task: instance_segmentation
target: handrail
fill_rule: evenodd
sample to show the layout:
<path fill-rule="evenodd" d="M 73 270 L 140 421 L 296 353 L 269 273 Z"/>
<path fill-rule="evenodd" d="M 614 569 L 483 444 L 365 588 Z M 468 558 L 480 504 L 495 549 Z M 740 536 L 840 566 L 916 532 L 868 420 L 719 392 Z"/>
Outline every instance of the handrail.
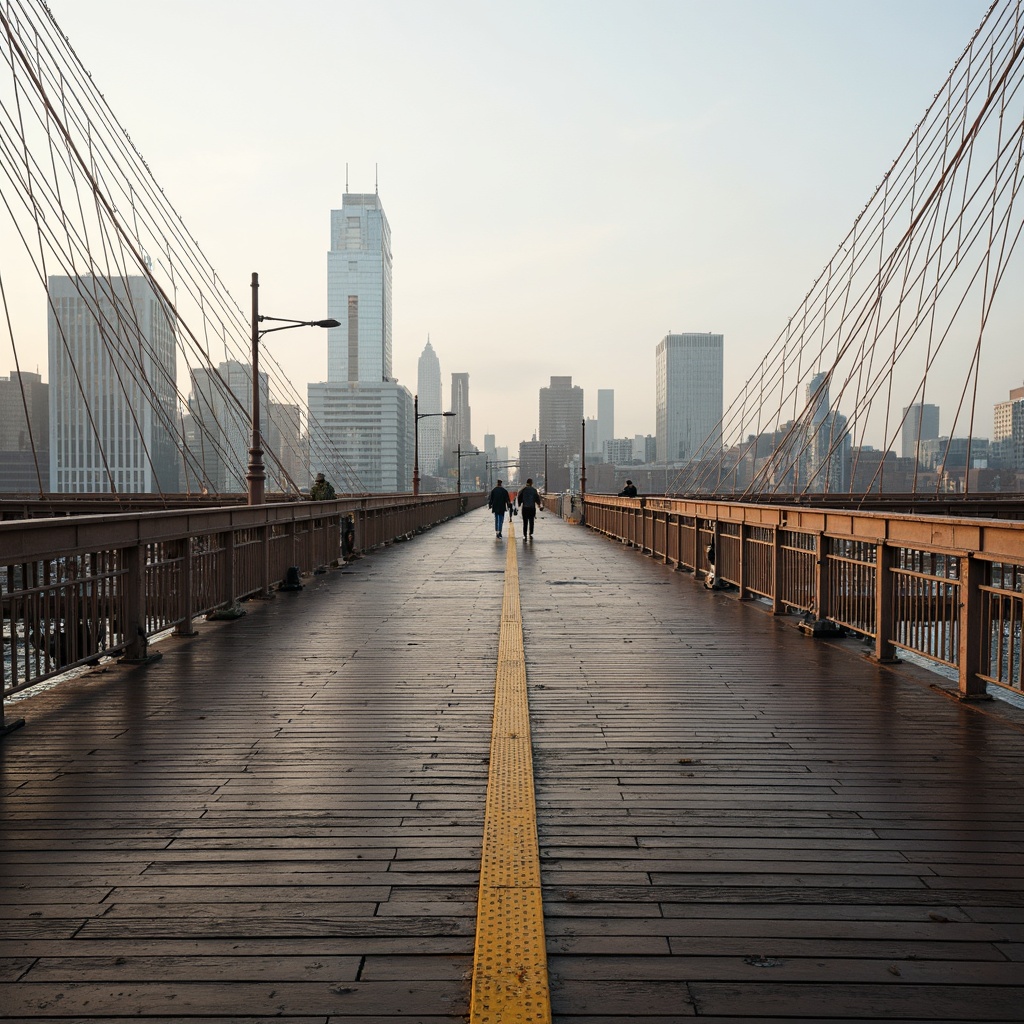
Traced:
<path fill-rule="evenodd" d="M 23 519 L 0 522 L 0 598 L 3 614 L 2 698 L 103 657 L 119 655 L 133 662 L 147 659 L 150 638 L 171 629 L 178 635 L 192 635 L 193 619 L 204 614 L 231 613 L 241 600 L 270 592 L 299 574 L 309 573 L 484 505 L 485 494 L 464 494 L 366 496 L 250 506 L 243 505 Z"/>
<path fill-rule="evenodd" d="M 741 599 L 757 598 L 769 603 L 774 614 L 801 613 L 815 635 L 848 631 L 873 641 L 873 658 L 893 663 L 901 650 L 956 671 L 960 696 L 966 700 L 986 698 L 988 684 L 1024 692 L 1021 645 L 1024 616 L 1024 522 L 993 518 L 947 516 L 655 497 L 639 498 L 587 495 L 574 498 L 575 513 L 587 526 L 704 579 L 709 586 L 733 588 Z M 565 515 L 566 499 L 551 495 L 546 506 Z"/>

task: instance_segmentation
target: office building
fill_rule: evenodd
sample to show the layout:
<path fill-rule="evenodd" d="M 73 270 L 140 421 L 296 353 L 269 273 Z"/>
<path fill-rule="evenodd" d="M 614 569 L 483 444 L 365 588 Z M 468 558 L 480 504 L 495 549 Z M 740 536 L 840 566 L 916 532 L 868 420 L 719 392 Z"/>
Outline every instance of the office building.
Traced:
<path fill-rule="evenodd" d="M 455 416 L 446 420 L 446 424 L 449 429 L 448 446 L 450 450 L 461 446 L 463 451 L 472 449 L 471 430 L 471 410 L 469 402 L 469 373 L 451 373 L 450 411 L 454 412 Z"/>
<path fill-rule="evenodd" d="M 38 493 L 48 491 L 50 486 L 49 461 L 49 386 L 42 382 L 41 374 L 12 370 L 9 377 L 0 377 L 0 491 L 7 493 Z"/>
<path fill-rule="evenodd" d="M 264 435 L 266 483 L 267 489 L 289 493 L 305 490 L 312 485 L 308 464 L 308 444 L 303 435 L 301 409 L 298 404 L 267 401 L 267 427 Z"/>
<path fill-rule="evenodd" d="M 903 458 L 918 458 L 918 443 L 939 438 L 940 426 L 939 406 L 930 404 L 917 403 L 903 409 L 903 422 L 901 436 L 901 453 Z"/>
<path fill-rule="evenodd" d="M 614 439 L 614 389 L 597 389 L 597 451 L 603 451 L 604 442 Z"/>
<path fill-rule="evenodd" d="M 144 276 L 110 278 L 53 276 L 48 279 L 49 304 L 48 321 L 50 472 L 50 489 L 57 492 L 174 493 L 180 489 L 176 387 L 176 349 L 172 313 Z"/>
<path fill-rule="evenodd" d="M 247 490 L 247 471 L 252 435 L 251 426 L 252 381 L 251 365 L 235 360 L 227 360 L 216 367 L 191 369 L 192 386 L 188 399 L 190 422 L 186 431 L 185 490 L 189 492 L 203 491 L 214 494 L 243 492 Z M 268 417 L 270 405 L 267 373 L 260 372 L 260 428 L 264 443 L 264 459 L 269 490 L 281 489 L 274 486 L 276 462 L 269 443 Z"/>
<path fill-rule="evenodd" d="M 584 411 L 584 393 L 581 387 L 572 385 L 572 376 L 552 376 L 548 387 L 541 388 L 539 392 L 539 423 L 538 440 L 549 445 L 549 469 L 551 465 L 552 445 L 566 450 L 570 459 L 581 452 Z"/>
<path fill-rule="evenodd" d="M 427 342 L 419 358 L 417 377 L 417 391 L 419 412 L 423 417 L 419 424 L 419 463 L 421 473 L 425 475 L 437 475 L 443 446 L 443 418 L 439 415 L 442 411 L 442 383 L 440 363 L 428 337 Z"/>
<path fill-rule="evenodd" d="M 397 493 L 411 490 L 414 451 L 413 416 L 413 397 L 407 389 L 392 382 L 352 382 L 348 384 L 308 384 L 308 402 L 310 416 L 325 427 L 327 438 L 319 449 L 311 455 L 311 472 L 323 471 L 339 492 Z"/>
<path fill-rule="evenodd" d="M 803 448 L 799 454 L 800 464 L 799 481 L 802 489 L 812 493 L 836 493 L 848 490 L 850 455 L 852 440 L 847 429 L 847 418 L 831 407 L 830 395 L 830 376 L 825 372 L 813 376 L 806 386 L 805 434 Z"/>
<path fill-rule="evenodd" d="M 721 424 L 723 412 L 723 335 L 707 333 L 667 334 L 656 347 L 656 417 L 657 461 L 671 463 L 718 457 L 722 447 Z"/>
<path fill-rule="evenodd" d="M 999 468 L 1008 469 L 1024 474 L 1024 386 L 1010 390 L 1008 400 L 994 405 L 994 426 L 992 444 L 992 455 L 994 464 Z"/>
<path fill-rule="evenodd" d="M 390 228 L 378 195 L 345 193 L 341 210 L 331 210 L 331 245 L 328 255 L 328 317 L 339 320 L 340 326 L 328 330 L 328 381 L 308 384 L 308 408 L 316 422 L 317 442 L 311 454 L 310 472 L 324 471 L 339 491 L 397 492 L 411 489 L 414 438 L 413 395 L 392 378 L 392 257 Z"/>

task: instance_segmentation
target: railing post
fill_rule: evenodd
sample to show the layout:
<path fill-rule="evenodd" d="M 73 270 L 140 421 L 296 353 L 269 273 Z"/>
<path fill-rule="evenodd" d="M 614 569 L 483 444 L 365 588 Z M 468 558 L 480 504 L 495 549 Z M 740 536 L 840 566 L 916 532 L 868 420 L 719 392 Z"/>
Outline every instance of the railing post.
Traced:
<path fill-rule="evenodd" d="M 162 654 L 158 652 L 151 655 L 148 652 L 148 637 L 146 631 L 146 545 L 142 542 L 124 550 L 126 573 L 125 580 L 124 621 L 122 635 L 126 640 L 123 662 L 142 664 L 161 659 Z"/>
<path fill-rule="evenodd" d="M 816 539 L 815 593 L 816 619 L 821 620 L 827 619 L 830 607 L 828 580 L 828 562 L 829 544 L 828 537 L 822 532 L 818 532 Z"/>
<path fill-rule="evenodd" d="M 174 630 L 174 636 L 190 637 L 197 635 L 197 631 L 193 628 L 193 581 L 192 542 L 190 537 L 186 537 L 179 542 L 183 551 L 183 555 L 181 560 L 180 585 L 183 592 L 182 605 L 182 620 Z"/>
<path fill-rule="evenodd" d="M 270 570 L 271 557 L 270 553 L 271 543 L 271 525 L 268 518 L 262 526 L 262 553 L 261 563 L 262 587 L 259 597 L 264 598 L 272 597 L 273 593 L 271 589 Z"/>
<path fill-rule="evenodd" d="M 968 553 L 960 558 L 959 597 L 959 647 L 958 651 L 959 693 L 961 700 L 988 700 L 987 684 L 978 674 L 986 658 L 988 643 L 988 637 L 982 612 L 983 594 L 981 588 L 988 581 L 989 564 Z"/>
<path fill-rule="evenodd" d="M 745 522 L 739 523 L 739 535 L 738 539 L 739 547 L 738 585 L 739 589 L 739 600 L 746 600 L 748 597 L 747 578 L 747 571 L 748 561 L 746 557 L 746 543 L 748 532 L 748 528 Z"/>
<path fill-rule="evenodd" d="M 876 544 L 875 617 L 875 645 L 872 658 L 883 663 L 894 663 L 898 661 L 892 642 L 894 633 L 894 610 L 895 578 L 892 570 L 895 559 L 895 549 L 883 542 Z"/>
<path fill-rule="evenodd" d="M 773 528 L 772 537 L 772 615 L 785 615 L 785 607 L 781 598 L 781 593 L 784 569 L 783 565 L 782 530 L 781 526 L 777 525 Z"/>

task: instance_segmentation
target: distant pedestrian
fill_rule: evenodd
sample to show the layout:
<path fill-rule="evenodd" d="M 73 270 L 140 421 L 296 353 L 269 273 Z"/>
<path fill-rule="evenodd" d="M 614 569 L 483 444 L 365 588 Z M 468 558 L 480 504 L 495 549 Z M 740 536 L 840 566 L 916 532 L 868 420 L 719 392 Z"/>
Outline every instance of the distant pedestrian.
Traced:
<path fill-rule="evenodd" d="M 623 490 L 619 492 L 618 496 L 633 497 L 637 497 L 637 489 L 631 480 L 627 479 L 626 484 Z"/>
<path fill-rule="evenodd" d="M 330 482 L 326 480 L 324 473 L 321 472 L 316 475 L 315 481 L 310 491 L 310 500 L 321 501 L 334 499 L 336 495 L 334 487 Z"/>
<path fill-rule="evenodd" d="M 496 537 L 501 538 L 505 513 L 512 508 L 509 492 L 502 486 L 502 482 L 499 478 L 496 485 L 490 493 L 488 501 L 488 506 L 494 514 L 494 518 Z"/>
<path fill-rule="evenodd" d="M 532 539 L 533 535 L 537 509 L 540 502 L 540 496 L 533 484 L 532 478 L 527 478 L 526 486 L 519 491 L 517 498 L 522 515 L 523 540 Z"/>

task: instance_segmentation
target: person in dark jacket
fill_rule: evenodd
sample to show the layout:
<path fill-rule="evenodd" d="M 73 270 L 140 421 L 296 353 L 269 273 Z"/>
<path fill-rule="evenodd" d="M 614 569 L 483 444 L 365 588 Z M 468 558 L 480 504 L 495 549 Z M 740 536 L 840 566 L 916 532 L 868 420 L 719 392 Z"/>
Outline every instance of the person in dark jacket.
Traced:
<path fill-rule="evenodd" d="M 618 496 L 637 497 L 637 489 L 631 480 L 627 480 L 624 489 L 619 492 Z"/>
<path fill-rule="evenodd" d="M 494 514 L 496 537 L 501 538 L 504 518 L 506 511 L 511 509 L 512 505 L 509 493 L 502 485 L 500 478 L 496 485 L 490 493 L 488 501 L 488 506 Z"/>
<path fill-rule="evenodd" d="M 317 474 L 315 481 L 310 492 L 310 499 L 316 501 L 333 500 L 336 496 L 334 486 L 326 479 L 323 472 Z"/>
<path fill-rule="evenodd" d="M 533 484 L 532 478 L 527 478 L 526 486 L 519 491 L 517 499 L 522 515 L 523 540 L 532 539 L 533 535 L 537 509 L 540 502 L 540 496 Z"/>

